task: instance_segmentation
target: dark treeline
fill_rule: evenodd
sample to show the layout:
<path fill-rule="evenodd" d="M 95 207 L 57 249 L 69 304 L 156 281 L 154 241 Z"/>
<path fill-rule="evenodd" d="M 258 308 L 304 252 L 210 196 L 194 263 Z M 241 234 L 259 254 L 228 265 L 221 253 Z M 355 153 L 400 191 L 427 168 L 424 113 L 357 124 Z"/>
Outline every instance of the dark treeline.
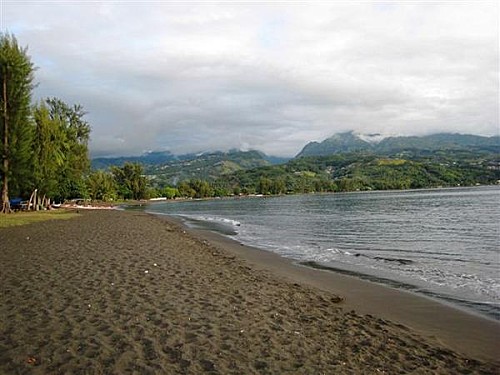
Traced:
<path fill-rule="evenodd" d="M 34 66 L 27 54 L 27 50 L 20 47 L 13 36 L 6 34 L 0 34 L 0 82 L 2 89 L 0 104 L 2 110 L 0 118 L 0 153 L 2 160 L 0 171 L 2 186 L 2 212 L 10 212 L 10 197 L 29 198 L 36 190 L 46 203 L 51 199 L 62 200 L 80 195 L 86 188 L 84 176 L 89 170 L 88 144 L 90 133 L 90 126 L 84 119 L 85 114 L 82 107 L 78 105 L 71 106 L 56 98 L 48 98 L 32 104 L 32 91 L 34 87 Z"/>
<path fill-rule="evenodd" d="M 85 119 L 85 113 L 81 105 L 70 105 L 57 98 L 49 98 L 32 103 L 32 92 L 34 88 L 34 74 L 35 68 L 25 48 L 21 48 L 14 36 L 7 34 L 0 34 L 0 157 L 1 205 L 0 212 L 11 212 L 11 198 L 30 199 L 36 197 L 31 207 L 48 206 L 50 202 L 90 198 L 102 200 L 127 199 L 141 199 L 146 197 L 146 179 L 142 175 L 142 168 L 134 165 L 127 165 L 121 168 L 113 168 L 111 175 L 102 172 L 91 173 L 88 146 L 91 128 Z"/>

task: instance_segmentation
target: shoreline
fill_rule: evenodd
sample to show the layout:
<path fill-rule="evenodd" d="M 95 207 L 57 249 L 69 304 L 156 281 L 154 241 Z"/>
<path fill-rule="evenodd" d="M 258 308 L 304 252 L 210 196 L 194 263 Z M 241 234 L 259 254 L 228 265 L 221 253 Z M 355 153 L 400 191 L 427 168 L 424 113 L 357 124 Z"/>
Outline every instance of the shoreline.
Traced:
<path fill-rule="evenodd" d="M 404 292 L 416 295 L 418 297 L 428 299 L 478 317 L 495 322 L 500 324 L 500 315 L 497 313 L 493 313 L 472 307 L 474 303 L 469 301 L 433 292 L 408 283 L 396 281 L 389 278 L 376 276 L 366 273 L 360 273 L 355 271 L 342 268 L 337 268 L 330 263 L 325 263 L 313 261 L 306 261 L 302 262 L 296 262 L 297 265 L 311 268 L 322 271 L 335 273 L 350 276 L 354 278 Z M 476 305 L 485 306 L 485 302 L 477 302 Z"/>
<path fill-rule="evenodd" d="M 192 226 L 176 215 L 170 216 L 164 213 L 148 212 L 154 215 L 164 215 L 185 228 L 190 230 L 209 233 L 234 241 L 241 246 L 245 246 L 251 249 L 257 249 L 275 254 L 279 257 L 289 260 L 294 264 L 301 267 L 305 267 L 321 271 L 345 275 L 370 283 L 374 283 L 385 287 L 410 293 L 423 298 L 427 298 L 437 302 L 454 308 L 495 322 L 500 323 L 500 313 L 493 309 L 486 310 L 487 303 L 470 301 L 454 296 L 434 292 L 420 285 L 415 284 L 411 284 L 411 280 L 405 281 L 400 281 L 384 276 L 357 271 L 355 267 L 347 268 L 336 267 L 335 263 L 310 260 L 299 260 L 259 246 L 260 245 L 242 242 L 237 238 L 238 230 L 205 227 L 204 225 L 199 226 L 195 224 Z M 189 219 L 188 222 L 197 222 L 198 220 Z"/>
<path fill-rule="evenodd" d="M 384 193 L 413 192 L 431 191 L 432 192 L 437 191 L 456 190 L 490 188 L 500 188 L 500 183 L 492 183 L 494 184 L 478 185 L 450 186 L 426 187 L 420 188 L 398 189 L 376 190 L 366 190 L 334 191 L 319 192 L 299 193 L 269 194 L 254 194 L 221 196 L 196 198 L 180 197 L 169 199 L 165 197 L 152 198 L 145 201 L 145 204 L 168 203 L 172 203 L 198 201 L 206 201 L 232 199 L 263 198 L 276 198 L 286 196 L 314 195 L 345 194 L 361 194 Z M 125 202 L 117 205 L 118 206 L 126 207 L 136 205 Z"/>
<path fill-rule="evenodd" d="M 247 202 L 230 199 L 225 204 L 195 203 L 190 208 L 182 202 L 170 208 L 166 205 L 152 205 L 144 210 L 161 214 L 178 214 L 189 227 L 212 230 L 223 235 L 230 235 L 250 246 L 261 247 L 293 259 L 316 262 L 315 268 L 331 268 L 335 272 L 350 274 L 371 281 L 410 291 L 500 322 L 500 306 L 498 302 L 496 256 L 495 225 L 497 214 L 493 211 L 489 202 L 498 198 L 499 186 L 477 187 L 441 189 L 451 193 L 439 193 L 426 189 L 413 190 L 417 195 L 394 191 L 374 198 L 376 202 L 389 202 L 401 194 L 401 201 L 422 214 L 414 218 L 398 214 L 394 218 L 382 217 L 389 220 L 386 233 L 386 224 L 378 216 L 352 210 L 354 217 L 336 224 L 331 233 L 326 229 L 330 218 L 326 212 L 319 220 L 319 210 L 314 206 L 314 216 L 302 218 L 302 214 L 286 214 L 285 220 L 270 211 L 259 217 L 258 207 L 284 207 L 288 205 L 303 204 L 307 209 L 323 201 L 321 196 L 304 200 L 285 197 L 269 197 L 273 202 Z M 470 223 L 463 219 L 473 213 L 453 212 L 455 208 L 450 209 L 449 216 L 435 215 L 431 208 L 418 207 L 421 192 L 440 205 L 440 200 L 454 202 L 463 195 L 472 202 L 476 200 L 476 195 L 491 197 L 482 207 L 491 207 Z M 340 195 L 335 199 L 332 194 L 324 193 L 335 208 L 344 200 Z M 294 232 L 294 226 L 306 225 L 307 229 Z M 358 195 L 381 194 L 376 192 L 345 193 Z M 427 228 L 432 232 L 432 237 L 427 238 Z M 247 208 L 252 212 L 249 216 L 244 212 Z M 280 234 L 274 231 L 274 221 Z M 453 189 L 459 189 L 458 194 L 452 193 Z M 455 237 L 449 238 L 448 232 L 453 233 Z M 335 215 L 344 215 L 334 209 Z M 426 215 L 433 220 L 432 226 Z M 370 202 L 371 198 L 359 204 Z"/>
<path fill-rule="evenodd" d="M 222 234 L 204 229 L 193 229 L 184 224 L 181 219 L 166 215 L 151 215 L 157 216 L 164 220 L 174 223 L 201 240 L 219 246 L 250 263 L 252 267 L 268 271 L 291 282 L 299 282 L 334 294 L 343 298 L 341 305 L 344 310 L 353 310 L 358 313 L 372 315 L 398 323 L 417 331 L 425 337 L 436 341 L 455 351 L 487 361 L 497 361 L 500 354 L 500 321 L 468 309 L 459 307 L 441 300 L 409 291 L 362 279 L 356 276 L 341 273 L 331 269 L 324 269 L 306 265 L 267 250 L 243 244 L 236 240 Z"/>
<path fill-rule="evenodd" d="M 238 374 L 268 374 L 273 373 L 328 374 L 380 373 L 497 374 L 500 364 L 485 341 L 485 321 L 470 316 L 456 328 L 459 333 L 475 332 L 476 341 L 464 336 L 463 347 L 456 349 L 440 333 L 450 328 L 450 315 L 426 315 L 425 319 L 445 321 L 432 336 L 417 326 L 383 314 L 395 311 L 394 291 L 354 279 L 295 265 L 271 253 L 245 247 L 217 236 L 187 230 L 171 219 L 136 211 L 104 210 L 84 210 L 72 220 L 54 220 L 0 229 L 0 283 L 3 289 L 0 311 L 0 373 L 46 374 L 73 373 L 197 374 L 202 373 Z M 422 300 L 406 295 L 406 307 L 410 316 L 417 316 Z M 380 314 L 367 312 L 378 306 Z M 441 305 L 433 312 L 444 312 Z"/>

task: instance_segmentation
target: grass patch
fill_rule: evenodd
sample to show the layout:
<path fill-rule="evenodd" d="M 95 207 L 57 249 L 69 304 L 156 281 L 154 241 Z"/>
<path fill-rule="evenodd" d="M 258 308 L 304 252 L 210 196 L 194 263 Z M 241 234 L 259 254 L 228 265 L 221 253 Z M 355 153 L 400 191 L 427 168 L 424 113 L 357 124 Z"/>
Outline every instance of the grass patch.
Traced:
<path fill-rule="evenodd" d="M 4 228 L 16 226 L 25 225 L 38 222 L 57 219 L 58 220 L 64 220 L 73 218 L 79 216 L 77 213 L 65 210 L 56 210 L 54 211 L 23 212 L 17 212 L 9 214 L 0 214 L 0 228 Z"/>
<path fill-rule="evenodd" d="M 391 166 L 397 166 L 405 164 L 407 161 L 403 159 L 378 159 L 377 164 L 380 166 L 386 166 L 384 165 Z"/>

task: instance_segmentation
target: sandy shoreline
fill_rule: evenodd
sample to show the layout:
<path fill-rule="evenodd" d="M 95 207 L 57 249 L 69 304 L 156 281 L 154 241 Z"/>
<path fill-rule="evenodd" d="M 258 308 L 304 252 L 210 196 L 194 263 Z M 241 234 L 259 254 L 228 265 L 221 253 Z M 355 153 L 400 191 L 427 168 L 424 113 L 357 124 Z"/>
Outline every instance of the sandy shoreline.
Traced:
<path fill-rule="evenodd" d="M 266 252 L 250 251 L 239 245 L 202 233 L 187 233 L 174 223 L 142 213 L 101 210 L 81 213 L 80 217 L 67 221 L 53 221 L 0 230 L 0 253 L 2 296 L 0 307 L 0 374 L 177 374 L 218 373 L 222 374 L 283 373 L 311 374 L 328 373 L 498 373 L 499 366 L 491 342 L 463 337 L 464 345 L 455 347 L 452 340 L 440 334 L 457 324 L 460 336 L 473 331 L 477 337 L 498 333 L 498 323 L 468 315 L 431 333 L 417 324 L 396 318 L 406 315 L 401 310 L 393 317 L 384 315 L 382 305 L 393 304 L 395 297 L 346 279 L 337 278 L 334 285 L 330 273 L 295 266 Z M 407 315 L 420 316 L 409 298 Z M 444 310 L 434 310 L 433 320 L 439 321 L 439 316 Z M 450 309 L 442 322 L 455 319 Z M 361 303 L 364 294 L 373 296 L 369 303 Z M 381 312 L 371 312 L 377 298 Z M 346 300 L 340 303 L 336 294 L 345 294 Z"/>
<path fill-rule="evenodd" d="M 400 323 L 415 330 L 420 334 L 454 350 L 469 356 L 489 361 L 495 360 L 500 357 L 500 322 L 494 320 L 471 311 L 462 310 L 454 306 L 443 304 L 442 302 L 399 289 L 394 289 L 384 285 L 380 285 L 351 276 L 330 271 L 323 271 L 303 266 L 279 255 L 257 248 L 243 245 L 228 238 L 203 230 L 190 230 L 194 235 L 208 240 L 212 243 L 221 246 L 248 261 L 255 267 L 271 271 L 273 275 L 282 277 L 291 282 L 300 282 L 342 297 L 343 301 L 340 305 L 344 310 L 354 310 L 359 313 L 374 315 L 378 317 Z"/>

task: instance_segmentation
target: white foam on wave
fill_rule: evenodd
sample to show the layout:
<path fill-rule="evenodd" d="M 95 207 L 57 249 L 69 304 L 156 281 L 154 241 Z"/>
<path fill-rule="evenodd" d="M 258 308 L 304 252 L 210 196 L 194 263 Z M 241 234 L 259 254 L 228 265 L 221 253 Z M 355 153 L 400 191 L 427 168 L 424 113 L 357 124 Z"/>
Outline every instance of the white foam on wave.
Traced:
<path fill-rule="evenodd" d="M 325 251 L 330 254 L 346 255 L 349 256 L 355 255 L 354 254 L 348 251 L 339 249 L 337 248 L 326 248 Z"/>
<path fill-rule="evenodd" d="M 238 227 L 242 225 L 239 221 L 226 218 L 219 217 L 205 216 L 196 216 L 198 217 L 193 217 L 193 219 L 204 221 L 213 222 L 218 222 L 231 225 L 235 227 Z"/>

